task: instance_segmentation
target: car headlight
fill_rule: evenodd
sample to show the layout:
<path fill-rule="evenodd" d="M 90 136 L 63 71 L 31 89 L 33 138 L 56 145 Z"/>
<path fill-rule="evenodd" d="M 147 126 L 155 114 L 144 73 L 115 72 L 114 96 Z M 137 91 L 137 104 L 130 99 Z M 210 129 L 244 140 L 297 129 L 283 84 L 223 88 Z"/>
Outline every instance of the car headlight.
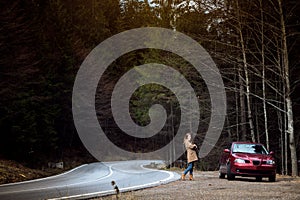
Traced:
<path fill-rule="evenodd" d="M 275 163 L 275 161 L 273 160 L 268 160 L 267 159 L 266 164 L 270 165 L 274 165 Z"/>
<path fill-rule="evenodd" d="M 245 160 L 238 158 L 233 161 L 236 163 L 246 163 Z"/>

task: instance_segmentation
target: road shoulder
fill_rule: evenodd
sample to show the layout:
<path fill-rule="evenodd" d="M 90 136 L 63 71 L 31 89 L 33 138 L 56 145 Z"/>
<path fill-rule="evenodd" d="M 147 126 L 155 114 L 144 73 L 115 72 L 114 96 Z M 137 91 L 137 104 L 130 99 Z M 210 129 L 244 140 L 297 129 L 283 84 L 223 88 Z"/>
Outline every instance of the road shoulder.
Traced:
<path fill-rule="evenodd" d="M 238 178 L 234 181 L 229 181 L 225 179 L 218 179 L 218 172 L 214 171 L 205 172 L 197 171 L 194 173 L 195 181 L 177 181 L 151 188 L 135 191 L 120 194 L 122 198 L 119 199 L 147 199 L 151 200 L 162 199 L 202 199 L 220 199 L 224 200 L 241 199 L 284 199 L 288 199 L 295 200 L 300 198 L 300 178 L 294 178 L 287 176 L 280 176 L 279 174 L 276 182 L 268 182 L 268 179 L 264 179 L 260 182 L 256 182 L 254 178 Z M 104 197 L 98 198 L 103 200 L 110 199 L 114 199 L 117 197 L 113 196 Z M 181 173 L 181 170 L 176 172 Z"/>

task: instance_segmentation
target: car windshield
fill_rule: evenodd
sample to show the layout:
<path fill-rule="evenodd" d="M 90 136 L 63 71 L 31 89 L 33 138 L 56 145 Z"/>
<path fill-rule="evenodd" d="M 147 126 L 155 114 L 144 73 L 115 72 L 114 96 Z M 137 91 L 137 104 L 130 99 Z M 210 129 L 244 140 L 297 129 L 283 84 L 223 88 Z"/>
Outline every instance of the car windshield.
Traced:
<path fill-rule="evenodd" d="M 263 145 L 257 144 L 235 144 L 234 143 L 232 152 L 235 153 L 241 153 L 258 154 L 268 154 L 268 152 Z"/>

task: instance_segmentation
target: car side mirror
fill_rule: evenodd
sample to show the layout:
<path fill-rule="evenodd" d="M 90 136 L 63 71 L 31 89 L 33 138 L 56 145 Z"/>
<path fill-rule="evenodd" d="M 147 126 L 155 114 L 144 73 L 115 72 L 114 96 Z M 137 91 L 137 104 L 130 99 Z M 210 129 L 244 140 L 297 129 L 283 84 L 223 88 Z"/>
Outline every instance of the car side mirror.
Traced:
<path fill-rule="evenodd" d="M 224 153 L 230 153 L 230 150 L 228 149 L 224 149 Z"/>
<path fill-rule="evenodd" d="M 274 154 L 274 152 L 272 150 L 269 154 L 273 156 Z"/>

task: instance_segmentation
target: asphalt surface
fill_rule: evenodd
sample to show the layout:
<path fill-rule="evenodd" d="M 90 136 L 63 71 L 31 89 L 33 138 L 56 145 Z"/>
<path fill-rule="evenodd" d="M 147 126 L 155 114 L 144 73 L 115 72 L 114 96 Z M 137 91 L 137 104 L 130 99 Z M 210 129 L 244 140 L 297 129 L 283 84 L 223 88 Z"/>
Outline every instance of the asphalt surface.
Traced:
<path fill-rule="evenodd" d="M 156 163 L 160 163 L 160 161 L 151 161 L 136 160 L 132 161 L 111 162 L 86 164 L 62 174 L 41 179 L 33 180 L 24 182 L 0 185 L 0 200 L 15 200 L 20 199 L 24 200 L 47 199 L 84 199 L 111 194 L 115 194 L 115 191 L 110 181 L 115 181 L 121 193 L 122 192 L 140 189 L 159 185 L 171 182 L 179 179 L 180 175 L 174 172 L 146 168 L 145 166 L 149 165 L 154 162 Z"/>

